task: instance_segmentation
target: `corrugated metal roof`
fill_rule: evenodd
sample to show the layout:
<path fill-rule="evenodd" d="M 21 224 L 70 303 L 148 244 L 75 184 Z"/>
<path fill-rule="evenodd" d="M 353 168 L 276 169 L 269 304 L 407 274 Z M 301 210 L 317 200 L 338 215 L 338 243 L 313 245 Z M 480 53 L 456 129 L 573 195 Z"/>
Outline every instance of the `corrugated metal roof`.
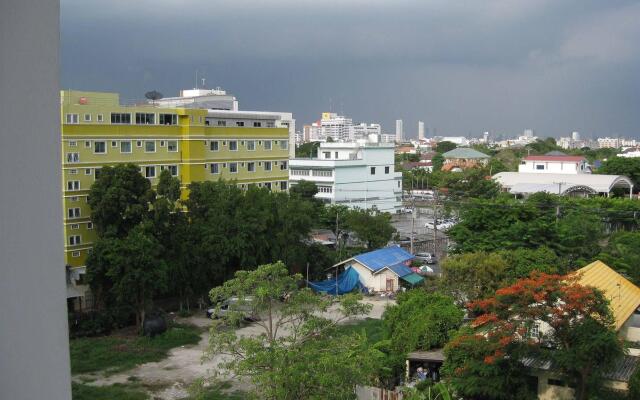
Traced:
<path fill-rule="evenodd" d="M 371 270 L 375 272 L 384 268 L 408 261 L 414 258 L 414 256 L 398 246 L 393 246 L 361 254 L 354 256 L 353 258 Z"/>
<path fill-rule="evenodd" d="M 491 158 L 488 155 L 473 149 L 464 147 L 460 147 L 444 153 L 442 154 L 445 159 L 478 159 Z"/>
<path fill-rule="evenodd" d="M 397 275 L 402 278 L 413 273 L 413 271 L 409 267 L 402 263 L 400 263 L 387 267 Z"/>
<path fill-rule="evenodd" d="M 616 330 L 619 330 L 622 326 L 640 305 L 640 289 L 635 285 L 602 262 L 596 261 L 574 272 L 580 277 L 578 281 L 581 285 L 594 287 L 602 291 L 607 299 L 610 301 L 610 307 L 615 318 Z"/>
<path fill-rule="evenodd" d="M 625 355 L 618 359 L 610 371 L 604 373 L 604 379 L 623 382 L 628 382 L 638 366 L 640 362 L 640 358 L 635 356 Z M 520 360 L 524 367 L 547 371 L 551 370 L 553 366 L 551 361 L 532 357 L 527 357 Z"/>
<path fill-rule="evenodd" d="M 401 279 L 411 284 L 411 285 L 415 285 L 420 283 L 425 280 L 424 279 L 423 277 L 413 272 L 407 275 L 401 276 Z"/>
<path fill-rule="evenodd" d="M 444 352 L 443 349 L 434 349 L 430 351 L 417 351 L 411 352 L 407 354 L 407 360 L 424 361 L 437 361 L 441 362 L 445 360 Z"/>
<path fill-rule="evenodd" d="M 571 186 L 580 185 L 587 186 L 598 192 L 606 193 L 611 191 L 613 187 L 621 187 L 628 188 L 631 183 L 630 179 L 625 176 L 619 175 L 583 174 L 569 174 L 517 172 L 501 172 L 493 176 L 493 179 L 505 188 L 510 189 L 517 184 L 555 184 L 557 194 L 558 182 L 563 182 L 560 186 L 561 190 Z"/>

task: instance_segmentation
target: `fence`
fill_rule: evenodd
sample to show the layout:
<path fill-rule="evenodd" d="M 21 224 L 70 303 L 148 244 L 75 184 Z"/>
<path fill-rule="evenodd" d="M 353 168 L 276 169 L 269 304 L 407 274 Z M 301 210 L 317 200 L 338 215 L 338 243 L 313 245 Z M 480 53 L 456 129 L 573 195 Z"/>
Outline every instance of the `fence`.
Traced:
<path fill-rule="evenodd" d="M 369 386 L 357 386 L 356 389 L 357 400 L 402 400 L 403 398 L 402 393 L 391 390 L 380 388 L 373 387 Z"/>

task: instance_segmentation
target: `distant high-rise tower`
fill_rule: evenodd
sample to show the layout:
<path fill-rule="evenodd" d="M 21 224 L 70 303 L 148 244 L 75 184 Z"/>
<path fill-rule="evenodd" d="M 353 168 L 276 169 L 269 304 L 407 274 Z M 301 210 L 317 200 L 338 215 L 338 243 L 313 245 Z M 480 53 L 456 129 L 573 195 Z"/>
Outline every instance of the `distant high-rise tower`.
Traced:
<path fill-rule="evenodd" d="M 523 135 L 524 137 L 531 138 L 535 136 L 534 131 L 533 129 L 525 129 Z"/>
<path fill-rule="evenodd" d="M 420 140 L 424 140 L 425 138 L 425 126 L 423 121 L 419 121 L 418 124 L 418 139 Z"/>
<path fill-rule="evenodd" d="M 574 131 L 573 133 L 572 131 L 572 140 L 577 141 L 581 140 L 580 139 L 580 133 L 578 131 Z"/>
<path fill-rule="evenodd" d="M 485 133 L 484 131 L 483 138 L 483 143 L 488 144 L 489 142 L 489 133 L 487 130 Z"/>
<path fill-rule="evenodd" d="M 400 120 L 396 120 L 396 142 L 401 143 L 402 143 L 404 139 L 403 130 L 403 120 L 399 119 Z"/>

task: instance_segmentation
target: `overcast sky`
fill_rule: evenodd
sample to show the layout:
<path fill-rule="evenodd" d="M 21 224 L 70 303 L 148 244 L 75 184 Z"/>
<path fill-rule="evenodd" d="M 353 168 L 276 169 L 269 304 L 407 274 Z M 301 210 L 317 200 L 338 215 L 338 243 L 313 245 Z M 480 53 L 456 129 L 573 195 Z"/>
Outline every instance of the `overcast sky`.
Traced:
<path fill-rule="evenodd" d="M 524 128 L 534 128 L 539 136 L 565 136 L 575 129 L 584 135 L 640 136 L 640 2 L 609 0 L 418 0 L 414 1 L 394 0 L 61 0 L 62 87 L 66 88 L 120 92 L 123 99 L 142 99 L 146 91 L 156 89 L 168 97 L 195 85 L 196 70 L 209 87 L 219 86 L 238 97 L 241 109 L 294 112 L 298 127 L 318 119 L 322 111 L 336 111 L 359 121 L 382 123 L 384 131 L 395 132 L 395 119 L 404 119 L 406 136 L 417 136 L 417 120 L 424 120 L 430 134 L 480 136 L 484 130 L 497 134 L 520 134 Z"/>

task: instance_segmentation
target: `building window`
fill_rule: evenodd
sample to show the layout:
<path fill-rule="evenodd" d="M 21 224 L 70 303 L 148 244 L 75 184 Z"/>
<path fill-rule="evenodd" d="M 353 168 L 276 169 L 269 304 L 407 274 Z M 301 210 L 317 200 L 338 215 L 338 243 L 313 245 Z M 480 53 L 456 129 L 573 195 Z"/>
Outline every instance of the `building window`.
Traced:
<path fill-rule="evenodd" d="M 97 117 L 97 122 L 102 122 L 104 121 L 104 117 L 103 114 L 98 114 Z"/>
<path fill-rule="evenodd" d="M 232 151 L 237 151 L 238 149 L 238 144 L 236 140 L 233 140 L 229 141 L 229 150 Z"/>
<path fill-rule="evenodd" d="M 286 162 L 288 161 L 282 161 L 280 165 L 280 169 L 283 170 L 287 170 L 288 163 Z"/>
<path fill-rule="evenodd" d="M 272 187 L 271 182 L 266 182 L 265 184 L 264 182 L 264 187 L 265 187 L 270 190 L 272 189 Z"/>
<path fill-rule="evenodd" d="M 544 170 L 545 168 L 545 166 L 541 164 L 537 165 L 536 166 L 536 170 Z"/>
<path fill-rule="evenodd" d="M 166 141 L 162 140 L 160 142 L 160 147 L 165 147 L 165 142 Z"/>
<path fill-rule="evenodd" d="M 154 124 L 155 122 L 155 114 L 153 113 L 136 113 L 135 116 L 136 120 L 136 124 Z"/>
<path fill-rule="evenodd" d="M 330 170 L 312 170 L 312 175 L 316 177 L 331 177 L 332 175 L 332 171 Z"/>
<path fill-rule="evenodd" d="M 390 168 L 389 166 L 385 166 L 385 174 L 389 174 L 390 172 Z"/>
<path fill-rule="evenodd" d="M 72 219 L 75 218 L 80 218 L 81 214 L 81 209 L 79 208 L 69 208 L 68 211 L 68 218 Z"/>
<path fill-rule="evenodd" d="M 84 122 L 91 122 L 91 114 L 84 114 Z"/>
<path fill-rule="evenodd" d="M 211 141 L 210 144 L 210 150 L 213 151 L 219 151 L 219 141 Z"/>
<path fill-rule="evenodd" d="M 244 127 L 244 122 L 242 121 L 237 121 L 236 124 L 237 127 Z"/>
<path fill-rule="evenodd" d="M 167 141 L 167 151 L 170 152 L 177 152 L 178 150 L 178 144 L 177 140 L 171 140 Z"/>
<path fill-rule="evenodd" d="M 230 173 L 237 173 L 238 171 L 238 167 L 237 162 L 233 162 L 229 163 L 229 169 Z"/>
<path fill-rule="evenodd" d="M 79 115 L 77 114 L 66 114 L 66 123 L 69 124 L 78 124 L 79 120 Z"/>
<path fill-rule="evenodd" d="M 325 159 L 330 159 L 331 157 L 331 152 L 323 152 L 323 155 Z"/>
<path fill-rule="evenodd" d="M 247 150 L 250 151 L 255 151 L 256 145 L 255 140 L 248 140 L 246 143 Z"/>
<path fill-rule="evenodd" d="M 370 169 L 370 173 L 371 175 L 375 175 L 376 171 L 376 167 L 371 167 Z"/>
<path fill-rule="evenodd" d="M 91 141 L 85 141 L 85 148 L 91 148 Z"/>
<path fill-rule="evenodd" d="M 79 153 L 67 153 L 66 158 L 67 163 L 78 163 L 79 161 Z"/>
<path fill-rule="evenodd" d="M 94 153 L 97 154 L 105 154 L 106 152 L 106 142 L 104 141 L 95 141 L 94 144 Z"/>
<path fill-rule="evenodd" d="M 77 141 L 69 141 L 68 144 L 69 147 L 77 147 Z"/>
<path fill-rule="evenodd" d="M 90 168 L 86 168 L 85 171 L 85 175 L 92 175 L 92 169 Z"/>
<path fill-rule="evenodd" d="M 152 153 L 156 151 L 155 146 L 156 145 L 155 141 L 145 141 L 145 152 L 150 153 Z"/>
<path fill-rule="evenodd" d="M 333 192 L 332 187 L 333 186 L 318 186 L 318 192 L 321 193 L 331 193 Z"/>
<path fill-rule="evenodd" d="M 287 190 L 288 182 L 286 181 L 281 181 L 280 184 L 280 189 L 283 190 Z"/>
<path fill-rule="evenodd" d="M 222 127 L 226 127 L 226 120 L 218 120 L 217 122 L 217 126 Z"/>
<path fill-rule="evenodd" d="M 114 124 L 130 124 L 131 122 L 131 114 L 127 113 L 111 113 L 111 123 Z"/>
<path fill-rule="evenodd" d="M 79 199 L 79 197 L 77 196 L 73 196 L 69 198 L 69 201 L 73 202 L 77 202 Z"/>
<path fill-rule="evenodd" d="M 267 127 L 270 128 L 274 128 L 275 126 L 274 122 L 269 121 L 268 123 L 267 121 Z"/>
<path fill-rule="evenodd" d="M 101 168 L 95 168 L 94 171 L 94 175 L 95 179 L 98 179 L 101 173 Z"/>
<path fill-rule="evenodd" d="M 111 141 L 111 147 L 116 148 L 118 145 L 117 141 Z"/>
<path fill-rule="evenodd" d="M 280 141 L 280 148 L 283 150 L 287 150 L 288 148 L 288 142 L 289 141 L 284 140 Z"/>
<path fill-rule="evenodd" d="M 80 190 L 80 181 L 68 181 L 67 184 L 67 190 L 70 191 L 75 191 Z"/>
<path fill-rule="evenodd" d="M 76 169 L 70 169 L 69 172 L 70 175 L 76 175 L 78 172 L 78 170 Z"/>
<path fill-rule="evenodd" d="M 156 174 L 156 167 L 154 166 L 145 166 L 145 177 L 148 178 L 155 178 Z"/>
<path fill-rule="evenodd" d="M 159 121 L 160 125 L 177 125 L 177 114 L 159 114 Z"/>
<path fill-rule="evenodd" d="M 92 230 L 93 228 L 93 224 L 92 222 L 88 222 L 87 224 L 87 228 L 88 230 Z"/>
<path fill-rule="evenodd" d="M 267 150 L 271 150 L 272 148 L 272 141 L 270 140 L 265 140 L 264 143 L 264 149 Z"/>
<path fill-rule="evenodd" d="M 75 230 L 79 229 L 79 224 L 71 224 L 70 227 L 71 230 Z"/>
<path fill-rule="evenodd" d="M 69 237 L 69 245 L 74 246 L 72 245 L 77 245 L 81 244 L 81 239 L 80 235 L 73 235 Z"/>
<path fill-rule="evenodd" d="M 253 123 L 253 127 L 261 127 L 261 122 L 256 122 L 258 121 L 254 122 Z"/>
<path fill-rule="evenodd" d="M 309 176 L 310 174 L 310 170 L 304 170 L 292 169 L 291 171 L 291 175 L 296 176 Z"/>
<path fill-rule="evenodd" d="M 218 174 L 220 173 L 219 168 L 219 164 L 217 163 L 213 163 L 211 164 L 210 165 L 210 170 L 212 174 Z"/>
<path fill-rule="evenodd" d="M 132 151 L 132 145 L 131 141 L 121 141 L 120 144 L 120 152 L 123 153 L 131 153 Z"/>
<path fill-rule="evenodd" d="M 75 258 L 80 257 L 81 253 L 80 251 L 74 251 L 70 254 L 73 255 L 71 256 Z"/>
<path fill-rule="evenodd" d="M 272 163 L 269 161 L 265 161 L 264 164 L 264 170 L 267 171 L 271 171 L 272 169 Z"/>
<path fill-rule="evenodd" d="M 250 172 L 255 172 L 255 162 L 248 162 L 247 165 L 247 171 Z"/>
<path fill-rule="evenodd" d="M 178 169 L 177 165 L 169 165 L 164 168 L 169 171 L 172 176 L 178 176 Z"/>

